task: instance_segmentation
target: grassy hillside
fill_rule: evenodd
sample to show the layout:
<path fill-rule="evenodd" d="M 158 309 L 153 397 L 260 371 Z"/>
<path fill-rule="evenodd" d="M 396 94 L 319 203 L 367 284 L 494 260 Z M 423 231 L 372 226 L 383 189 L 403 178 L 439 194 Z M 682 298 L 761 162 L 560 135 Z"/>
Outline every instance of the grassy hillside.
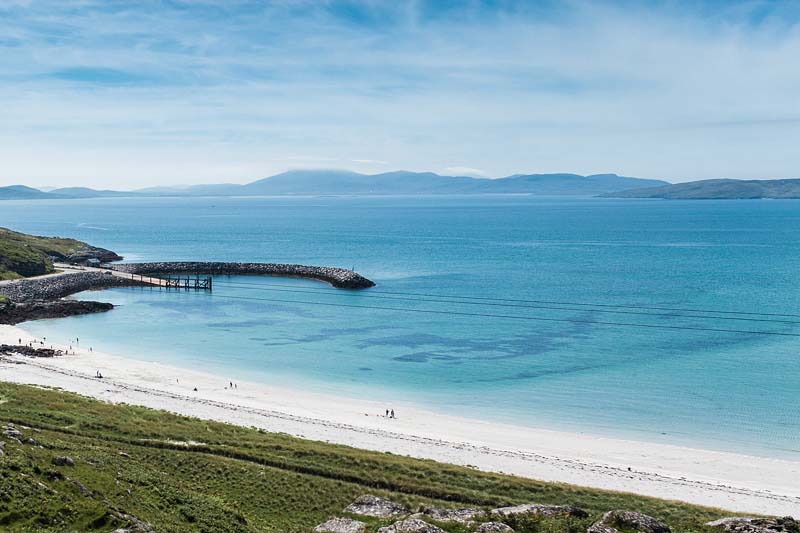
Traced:
<path fill-rule="evenodd" d="M 107 531 L 127 525 L 134 517 L 152 524 L 158 532 L 212 531 L 217 532 L 305 532 L 332 516 L 343 516 L 342 509 L 358 496 L 367 493 L 384 496 L 414 508 L 426 502 L 444 506 L 494 506 L 530 502 L 578 505 L 591 513 L 590 519 L 553 519 L 517 524 L 517 532 L 581 532 L 605 511 L 618 508 L 639 510 L 668 522 L 677 533 L 706 531 L 700 524 L 722 516 L 721 512 L 681 503 L 480 472 L 471 469 L 293 438 L 288 436 L 183 417 L 140 407 L 107 404 L 68 393 L 0 382 L 0 428 L 11 421 L 22 434 L 20 444 L 8 438 L 0 462 L 0 528 L 4 531 Z M 72 457 L 75 466 L 55 466 L 54 457 Z M 463 526 L 442 526 L 450 533 L 465 533 Z M 369 519 L 371 532 L 387 523 Z"/>
<path fill-rule="evenodd" d="M 48 256 L 67 256 L 89 248 L 87 244 L 73 239 L 34 236 L 12 231 L 4 228 L 0 228 L 0 280 L 7 279 L 13 279 L 45 274 L 53 271 L 53 265 Z"/>

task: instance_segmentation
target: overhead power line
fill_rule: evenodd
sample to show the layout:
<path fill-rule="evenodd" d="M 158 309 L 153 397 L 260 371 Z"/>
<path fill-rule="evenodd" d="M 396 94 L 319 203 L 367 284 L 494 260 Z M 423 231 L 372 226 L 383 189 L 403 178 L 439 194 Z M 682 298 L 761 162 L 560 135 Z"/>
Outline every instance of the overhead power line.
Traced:
<path fill-rule="evenodd" d="M 654 329 L 743 334 L 790 337 L 800 337 L 800 333 L 752 330 L 746 330 L 692 326 L 661 325 L 653 324 L 618 322 L 563 318 L 541 317 L 511 315 L 422 309 L 389 307 L 381 306 L 308 301 L 224 295 L 211 293 L 210 298 L 283 303 L 325 306 L 330 307 L 407 312 L 454 316 L 485 318 L 494 318 L 561 323 L 600 325 Z M 199 295 L 204 293 L 198 293 L 193 293 Z"/>
<path fill-rule="evenodd" d="M 789 324 L 795 324 L 800 325 L 800 321 L 771 318 L 759 318 L 736 316 L 714 316 L 691 314 L 681 314 L 677 311 L 664 312 L 634 311 L 620 308 L 608 309 L 603 309 L 584 307 L 563 307 L 569 305 L 592 305 L 592 304 L 558 303 L 554 302 L 550 305 L 539 305 L 520 303 L 502 303 L 490 301 L 471 301 L 466 297 L 445 297 L 427 298 L 417 297 L 415 293 L 384 293 L 375 294 L 379 291 L 366 291 L 357 293 L 357 298 L 383 299 L 427 303 L 445 303 L 461 305 L 470 305 L 567 311 L 592 312 L 672 318 L 693 318 L 719 320 Z M 246 288 L 250 290 L 259 290 L 264 291 L 339 296 L 350 294 L 337 289 L 304 288 L 298 289 L 288 288 L 284 285 L 272 284 L 253 284 L 233 282 L 217 281 L 217 285 Z M 717 311 L 693 311 L 708 313 L 725 313 Z M 385 294 L 395 294 L 399 296 L 383 295 Z"/>

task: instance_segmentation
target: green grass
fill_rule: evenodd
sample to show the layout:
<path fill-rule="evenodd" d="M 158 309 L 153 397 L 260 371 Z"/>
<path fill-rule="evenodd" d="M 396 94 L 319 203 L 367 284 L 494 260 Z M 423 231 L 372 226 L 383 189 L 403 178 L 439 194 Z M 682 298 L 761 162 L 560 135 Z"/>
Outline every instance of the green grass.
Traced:
<path fill-rule="evenodd" d="M 86 248 L 86 243 L 72 239 L 49 237 L 38 237 L 12 231 L 4 228 L 0 228 L 0 280 L 21 278 L 49 273 L 53 271 L 53 265 L 48 256 L 66 256 Z"/>
<path fill-rule="evenodd" d="M 0 465 L 0 528 L 4 531 L 107 531 L 126 525 L 114 513 L 127 513 L 152 524 L 158 532 L 229 531 L 306 532 L 331 516 L 342 516 L 341 510 L 359 495 L 370 493 L 385 496 L 414 508 L 422 504 L 492 507 L 529 502 L 579 505 L 592 514 L 587 520 L 561 519 L 519 521 L 516 526 L 521 533 L 583 531 L 606 510 L 623 508 L 644 512 L 669 523 L 676 532 L 701 532 L 705 522 L 725 515 L 721 511 L 675 502 L 488 473 L 429 461 L 367 451 L 170 414 L 141 407 L 107 404 L 70 393 L 0 382 L 0 425 L 12 422 L 37 441 L 37 446 L 8 441 Z M 54 467 L 52 458 L 65 455 L 75 459 L 75 467 Z M 467 532 L 462 526 L 441 526 L 451 533 Z M 371 533 L 387 521 L 369 520 Z M 76 482 L 92 492 L 84 496 Z"/>

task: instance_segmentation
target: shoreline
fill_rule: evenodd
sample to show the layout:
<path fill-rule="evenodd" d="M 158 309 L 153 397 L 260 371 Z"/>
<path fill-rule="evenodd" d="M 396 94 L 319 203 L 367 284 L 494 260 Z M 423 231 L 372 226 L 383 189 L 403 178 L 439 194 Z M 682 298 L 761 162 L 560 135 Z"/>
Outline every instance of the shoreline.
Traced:
<path fill-rule="evenodd" d="M 146 406 L 191 416 L 279 432 L 305 438 L 438 461 L 537 479 L 685 501 L 737 512 L 785 515 L 800 515 L 800 492 L 795 481 L 800 477 L 800 462 L 534 428 L 443 415 L 403 404 L 396 420 L 384 417 L 385 404 L 247 382 L 236 381 L 237 389 L 228 389 L 229 378 L 154 362 L 145 362 L 73 346 L 76 354 L 44 359 L 17 356 L 1 358 L 0 380 L 59 388 L 106 401 Z M 25 345 L 34 338 L 21 328 L 0 324 L 0 344 L 16 344 L 20 337 Z M 98 370 L 104 376 L 101 380 L 94 376 Z"/>

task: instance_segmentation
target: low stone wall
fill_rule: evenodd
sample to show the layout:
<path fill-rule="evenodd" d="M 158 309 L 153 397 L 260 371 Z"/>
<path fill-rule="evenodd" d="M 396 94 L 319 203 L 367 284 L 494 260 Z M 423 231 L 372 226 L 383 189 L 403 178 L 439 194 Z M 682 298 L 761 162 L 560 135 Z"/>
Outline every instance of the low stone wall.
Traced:
<path fill-rule="evenodd" d="M 80 272 L 40 278 L 21 279 L 0 285 L 0 294 L 4 295 L 12 302 L 16 303 L 58 299 L 81 291 L 119 286 L 137 286 L 141 284 L 137 281 L 124 279 L 100 272 Z"/>
<path fill-rule="evenodd" d="M 358 289 L 373 287 L 375 283 L 353 271 L 334 267 L 323 267 L 288 264 L 224 262 L 152 262 L 150 263 L 135 263 L 106 265 L 115 270 L 135 274 L 195 274 L 218 275 L 258 275 L 305 278 L 323 281 L 337 288 Z"/>

